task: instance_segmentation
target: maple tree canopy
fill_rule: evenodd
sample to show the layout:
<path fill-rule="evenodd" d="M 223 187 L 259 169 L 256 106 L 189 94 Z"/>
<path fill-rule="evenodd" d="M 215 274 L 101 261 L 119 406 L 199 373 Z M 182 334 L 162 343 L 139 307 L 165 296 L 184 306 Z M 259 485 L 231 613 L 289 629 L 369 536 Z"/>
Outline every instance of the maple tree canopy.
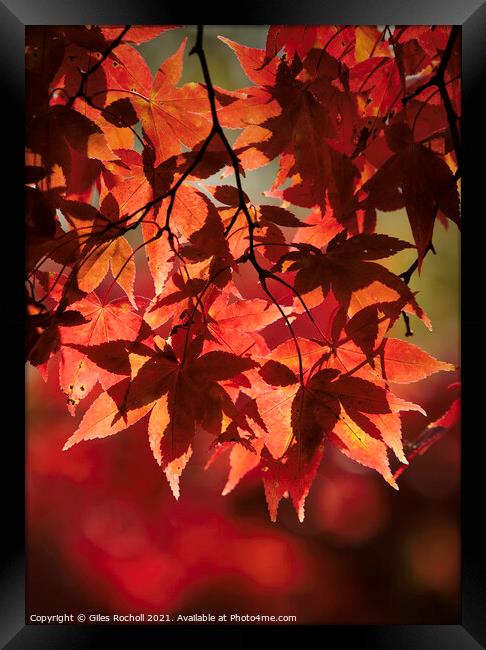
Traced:
<path fill-rule="evenodd" d="M 272 520 L 283 496 L 291 499 L 302 521 L 306 497 L 328 444 L 353 460 L 380 473 L 392 487 L 410 457 L 402 443 L 401 412 L 424 409 L 395 395 L 390 385 L 418 381 L 455 367 L 388 333 L 397 320 L 419 319 L 431 330 L 431 323 L 407 283 L 431 249 L 435 222 L 459 224 L 460 134 L 460 31 L 456 26 L 270 26 L 265 49 L 254 49 L 220 36 L 229 57 L 236 57 L 249 82 L 246 87 L 231 91 L 213 85 L 200 26 L 193 44 L 184 39 L 153 75 L 136 46 L 179 26 L 84 26 L 28 27 L 26 49 L 26 249 L 27 359 L 45 376 L 57 357 L 60 386 L 72 415 L 98 383 L 102 387 L 64 447 L 118 433 L 145 417 L 149 445 L 177 498 L 181 473 L 190 461 L 196 436 L 211 436 L 209 463 L 229 449 L 230 468 L 225 495 L 251 470 L 260 472 Z M 259 205 L 245 193 L 245 173 L 277 160 L 279 170 Z M 402 209 L 410 221 L 413 243 L 376 232 L 377 213 Z M 416 262 L 399 276 L 388 270 L 385 260 L 405 249 L 416 249 Z M 456 402 L 443 418 L 429 425 L 428 436 L 411 454 L 422 453 L 433 432 L 448 428 L 457 418 Z M 205 83 L 180 83 L 187 57 L 198 58 Z M 144 254 L 154 284 L 141 295 L 134 288 Z M 403 465 L 396 473 L 390 469 L 391 454 Z M 227 138 L 228 129 L 237 134 L 232 146 Z"/>

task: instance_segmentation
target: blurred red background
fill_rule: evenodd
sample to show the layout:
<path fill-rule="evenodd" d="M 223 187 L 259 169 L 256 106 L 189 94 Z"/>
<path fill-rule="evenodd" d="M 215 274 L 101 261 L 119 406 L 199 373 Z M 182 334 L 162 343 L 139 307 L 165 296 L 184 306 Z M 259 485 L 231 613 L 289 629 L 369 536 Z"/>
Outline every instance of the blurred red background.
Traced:
<path fill-rule="evenodd" d="M 61 451 L 74 426 L 58 388 L 54 367 L 46 385 L 34 370 L 29 372 L 27 477 L 28 481 L 28 576 L 27 614 L 86 613 L 248 613 L 296 615 L 298 623 L 453 623 L 458 621 L 459 586 L 459 454 L 457 434 L 450 432 L 422 457 L 418 457 L 400 479 L 400 492 L 393 491 L 379 476 L 347 459 L 330 447 L 308 498 L 305 523 L 300 524 L 289 503 L 282 502 L 277 524 L 270 523 L 259 477 L 251 473 L 229 496 L 220 496 L 228 472 L 228 459 L 224 454 L 205 472 L 207 440 L 200 445 L 182 479 L 182 497 L 177 503 L 150 452 L 143 421 L 115 437 L 79 444 L 68 452 Z M 445 408 L 447 378 L 428 382 L 426 407 L 433 418 Z M 405 423 L 406 430 L 417 434 L 423 426 L 424 417 L 412 414 Z"/>

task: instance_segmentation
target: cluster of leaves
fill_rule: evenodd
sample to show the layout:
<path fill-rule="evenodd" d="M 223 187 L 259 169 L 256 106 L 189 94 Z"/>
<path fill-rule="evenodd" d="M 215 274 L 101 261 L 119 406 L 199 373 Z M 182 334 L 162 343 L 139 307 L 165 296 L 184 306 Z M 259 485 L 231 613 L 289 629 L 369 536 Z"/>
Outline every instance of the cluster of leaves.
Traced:
<path fill-rule="evenodd" d="M 230 448 L 230 472 L 224 495 L 250 470 L 260 471 L 272 520 L 282 497 L 290 497 L 302 520 L 305 500 L 327 444 L 332 443 L 353 460 L 375 470 L 396 488 L 388 457 L 389 450 L 405 465 L 400 412 L 424 409 L 395 395 L 388 384 L 413 382 L 453 367 L 409 343 L 386 335 L 400 316 L 417 318 L 432 327 L 407 283 L 430 249 L 435 221 L 459 223 L 460 134 L 460 46 L 457 27 L 270 26 L 265 50 L 252 49 L 220 37 L 237 58 L 252 85 L 231 92 L 213 85 L 204 49 L 202 26 L 188 55 L 198 56 L 205 83 L 180 84 L 187 41 L 152 74 L 136 46 L 178 26 L 33 27 L 27 30 L 26 228 L 27 238 L 27 358 L 46 377 L 50 360 L 58 356 L 60 385 L 71 413 L 99 382 L 102 389 L 65 446 L 118 433 L 147 415 L 149 446 L 178 498 L 180 475 L 190 459 L 196 437 L 204 431 L 212 437 L 210 462 Z M 245 173 L 276 159 L 280 167 L 265 202 L 255 206 L 243 189 Z M 406 208 L 415 245 L 376 232 L 376 212 Z M 153 294 L 147 298 L 134 293 L 137 251 L 145 254 L 153 281 Z M 379 262 L 410 247 L 417 250 L 417 261 L 399 277 Z M 207 180 L 217 172 L 230 183 L 213 185 Z M 140 233 L 142 243 L 134 249 L 126 235 Z M 240 130 L 231 146 L 225 129 Z M 309 210 L 299 219 L 291 205 Z M 112 299 L 116 284 L 125 297 Z M 252 298 L 243 289 L 254 283 Z"/>

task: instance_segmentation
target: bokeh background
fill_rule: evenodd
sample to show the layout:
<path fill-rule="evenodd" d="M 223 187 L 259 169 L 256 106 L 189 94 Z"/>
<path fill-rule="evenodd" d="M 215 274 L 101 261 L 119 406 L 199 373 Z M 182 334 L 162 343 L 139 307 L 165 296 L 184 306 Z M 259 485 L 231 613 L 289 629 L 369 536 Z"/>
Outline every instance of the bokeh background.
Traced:
<path fill-rule="evenodd" d="M 81 418 L 81 410 L 74 419 L 68 414 L 64 395 L 59 391 L 56 364 L 52 364 L 47 384 L 33 368 L 27 366 L 27 614 L 85 613 L 244 614 L 297 615 L 297 623 L 328 624 L 453 623 L 459 622 L 460 539 L 459 528 L 460 467 L 459 431 L 450 431 L 423 456 L 416 458 L 400 479 L 397 493 L 378 475 L 353 462 L 329 447 L 307 501 L 305 521 L 301 525 L 287 500 L 281 502 L 278 523 L 270 523 L 259 477 L 250 473 L 231 495 L 221 496 L 228 470 L 228 457 L 224 454 L 205 472 L 209 439 L 201 440 L 183 477 L 181 500 L 176 502 L 149 449 L 145 420 L 112 438 L 83 443 L 64 453 L 61 448 Z M 414 275 L 410 285 L 435 326 L 431 334 L 416 318 L 412 323 L 415 343 L 441 359 L 460 365 L 459 235 L 454 223 L 446 230 L 438 223 L 433 237 L 437 254 L 426 256 L 421 276 Z M 215 26 L 206 28 L 204 41 L 213 83 L 228 89 L 250 85 L 232 52 L 217 37 L 218 33 L 249 46 L 265 48 L 266 26 Z M 404 387 L 394 387 L 398 395 L 421 404 L 428 411 L 428 418 L 416 413 L 401 414 L 406 440 L 412 440 L 447 408 L 452 397 L 446 386 L 458 380 L 458 373 L 440 373 L 432 378 Z M 183 81 L 202 81 L 197 57 L 187 57 L 196 29 L 189 27 L 167 33 L 139 47 L 153 71 L 188 36 Z M 246 175 L 244 189 L 257 204 L 274 179 L 276 163 Z M 413 242 L 405 213 L 379 214 L 378 230 Z M 397 273 L 405 271 L 414 259 L 413 251 L 402 251 L 387 264 Z M 137 290 L 146 294 L 150 281 L 142 255 L 138 261 Z M 404 338 L 405 326 L 399 320 L 391 335 Z M 96 389 L 86 401 L 86 408 L 99 393 Z"/>

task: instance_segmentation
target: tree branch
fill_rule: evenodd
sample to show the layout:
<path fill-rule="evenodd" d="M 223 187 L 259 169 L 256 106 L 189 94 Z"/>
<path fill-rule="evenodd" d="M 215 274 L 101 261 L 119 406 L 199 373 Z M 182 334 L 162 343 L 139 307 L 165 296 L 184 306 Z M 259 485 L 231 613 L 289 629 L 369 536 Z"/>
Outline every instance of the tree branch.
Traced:
<path fill-rule="evenodd" d="M 249 240 L 248 259 L 256 270 L 262 288 L 281 313 L 290 332 L 295 345 L 299 363 L 299 377 L 302 388 L 304 385 L 303 365 L 301 351 L 293 328 L 287 316 L 269 289 L 266 281 L 272 274 L 262 267 L 257 260 L 254 247 L 254 231 L 258 226 L 252 219 L 245 201 L 245 196 L 242 185 L 238 158 L 233 150 L 219 121 L 216 104 L 216 98 L 203 45 L 203 26 L 198 24 L 196 42 L 189 54 L 198 56 L 207 90 L 213 124 L 213 129 L 219 136 L 229 156 L 234 171 L 239 200 L 238 206 L 238 213 L 232 218 L 233 222 L 241 209 L 247 221 Z"/>
<path fill-rule="evenodd" d="M 414 272 L 417 270 L 419 262 L 419 258 L 417 258 L 406 271 L 400 274 L 399 277 L 408 285 Z M 401 312 L 404 322 L 406 328 L 405 335 L 407 337 L 413 336 L 413 331 L 410 325 L 410 318 L 408 314 L 404 311 Z M 426 248 L 422 260 L 426 256 L 429 251 L 432 251 L 435 256 L 436 252 L 435 249 L 431 240 Z M 438 207 L 436 207 L 436 214 L 438 210 Z M 434 218 L 435 221 L 435 215 Z"/>
<path fill-rule="evenodd" d="M 445 74 L 456 41 L 461 28 L 457 25 L 453 25 L 446 47 L 436 71 L 426 83 L 420 85 L 409 95 L 402 99 L 403 106 L 416 97 L 429 87 L 436 86 L 440 94 L 446 113 L 452 141 L 455 152 L 458 169 L 461 167 L 461 149 L 459 129 L 457 124 L 458 118 L 455 112 L 446 87 Z"/>

